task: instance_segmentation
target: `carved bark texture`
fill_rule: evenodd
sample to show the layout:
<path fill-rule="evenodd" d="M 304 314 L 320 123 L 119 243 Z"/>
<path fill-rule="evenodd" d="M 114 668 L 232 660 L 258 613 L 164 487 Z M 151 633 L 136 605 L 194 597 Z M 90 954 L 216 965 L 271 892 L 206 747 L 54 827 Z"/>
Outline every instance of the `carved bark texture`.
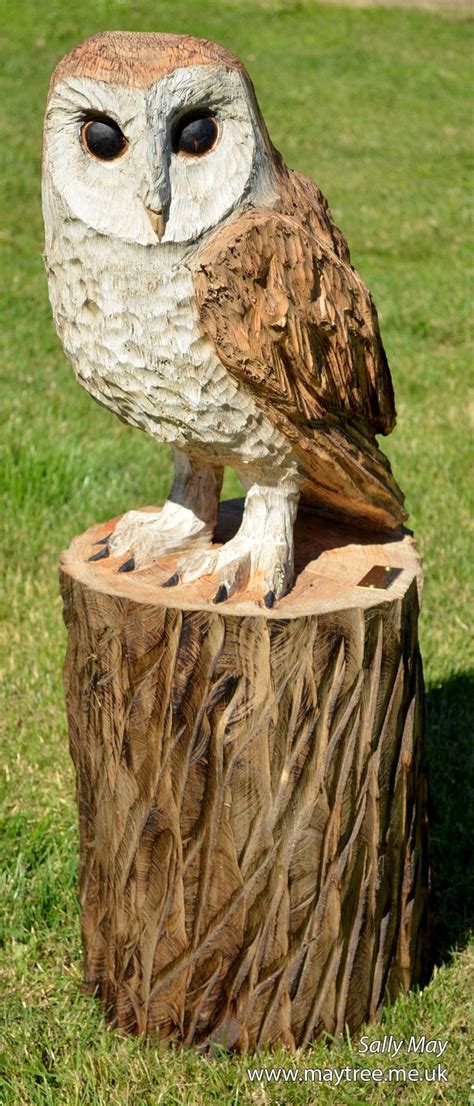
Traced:
<path fill-rule="evenodd" d="M 426 948 L 427 885 L 425 779 L 422 761 L 422 672 L 417 640 L 418 598 L 413 572 L 395 598 L 377 591 L 361 607 L 288 618 L 256 608 L 253 615 L 217 612 L 210 604 L 188 610 L 133 600 L 81 581 L 65 557 L 60 579 L 69 639 L 65 676 L 71 751 L 76 770 L 80 829 L 80 888 L 86 981 L 101 999 L 114 1024 L 131 1033 L 159 1031 L 163 1038 L 203 1045 L 213 1039 L 230 1048 L 256 1048 L 270 1041 L 302 1046 L 323 1032 L 354 1031 L 377 1014 L 388 991 L 392 996 L 421 976 Z"/>

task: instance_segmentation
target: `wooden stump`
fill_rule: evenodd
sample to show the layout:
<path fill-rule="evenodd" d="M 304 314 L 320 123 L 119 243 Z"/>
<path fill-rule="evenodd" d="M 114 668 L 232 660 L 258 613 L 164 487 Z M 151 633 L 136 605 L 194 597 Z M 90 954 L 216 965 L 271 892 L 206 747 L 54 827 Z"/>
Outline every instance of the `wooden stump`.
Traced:
<path fill-rule="evenodd" d="M 99 995 L 114 1024 L 129 1032 L 152 1032 L 189 1044 L 217 1041 L 228 1047 L 252 1049 L 276 1040 L 301 1047 L 322 1032 L 354 1031 L 378 1014 L 386 992 L 393 996 L 419 978 L 426 953 L 427 884 L 426 787 L 423 763 L 422 669 L 417 640 L 418 596 L 422 573 L 412 539 L 406 530 L 392 536 L 369 535 L 301 513 L 296 526 L 296 586 L 272 611 L 260 607 L 246 593 L 216 608 L 204 581 L 163 591 L 159 585 L 172 574 L 178 556 L 169 556 L 151 569 L 120 575 L 113 559 L 92 563 L 87 560 L 112 523 L 91 528 L 62 555 L 61 584 L 69 640 L 65 676 L 71 754 L 76 768 L 80 831 L 80 888 L 86 983 Z M 222 506 L 217 541 L 227 539 L 238 525 L 242 505 L 236 501 Z M 376 586 L 359 586 L 373 566 Z"/>

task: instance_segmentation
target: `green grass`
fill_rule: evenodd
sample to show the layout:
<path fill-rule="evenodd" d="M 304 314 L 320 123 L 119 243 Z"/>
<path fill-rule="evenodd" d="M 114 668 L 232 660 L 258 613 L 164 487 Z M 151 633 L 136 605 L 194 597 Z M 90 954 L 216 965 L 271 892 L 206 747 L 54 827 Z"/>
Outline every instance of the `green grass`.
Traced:
<path fill-rule="evenodd" d="M 469 246 L 468 159 L 471 121 L 468 94 L 471 24 L 416 12 L 319 7 L 315 2 L 211 0 L 92 0 L 5 4 L 2 25 L 2 214 L 0 236 L 4 282 L 0 402 L 2 406 L 1 544 L 3 799 L 1 889 L 2 1050 L 0 1100 L 9 1106 L 50 1103 L 85 1106 L 301 1103 L 465 1103 L 468 1093 L 467 1007 L 472 968 L 467 943 L 471 845 L 469 708 L 472 701 L 468 630 L 468 504 L 469 418 L 466 273 Z M 251 71 L 272 136 L 289 163 L 317 179 L 350 243 L 353 259 L 376 297 L 397 395 L 398 428 L 385 445 L 403 489 L 425 563 L 426 585 L 421 637 L 428 694 L 428 753 L 431 778 L 433 883 L 437 916 L 435 973 L 427 988 L 399 1000 L 370 1031 L 373 1040 L 387 1033 L 448 1038 L 449 1084 L 312 1086 L 250 1085 L 245 1060 L 161 1051 L 156 1043 L 125 1039 L 105 1028 L 94 1002 L 81 993 L 79 921 L 76 890 L 77 844 L 73 775 L 68 755 L 61 680 L 65 641 L 57 584 L 58 549 L 93 522 L 165 496 L 171 472 L 168 454 L 100 409 L 78 387 L 53 332 L 41 259 L 42 231 L 39 198 L 42 112 L 49 74 L 60 54 L 90 33 L 107 28 L 183 30 L 217 39 L 241 55 Z M 299 1066 L 353 1066 L 358 1041 L 318 1042 Z M 236 491 L 235 477 L 227 474 L 226 492 Z M 283 1052 L 267 1063 L 293 1063 Z"/>

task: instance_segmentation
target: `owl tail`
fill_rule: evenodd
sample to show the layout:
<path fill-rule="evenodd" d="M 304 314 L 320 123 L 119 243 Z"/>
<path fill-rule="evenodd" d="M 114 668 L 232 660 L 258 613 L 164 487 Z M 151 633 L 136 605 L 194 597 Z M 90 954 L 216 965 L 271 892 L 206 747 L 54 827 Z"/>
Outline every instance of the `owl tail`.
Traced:
<path fill-rule="evenodd" d="M 323 421 L 313 425 L 314 437 L 298 443 L 301 462 L 308 476 L 302 488 L 301 498 L 303 503 L 317 507 L 330 517 L 342 517 L 366 527 L 387 530 L 394 530 L 404 523 L 408 515 L 403 505 L 404 497 L 392 474 L 390 463 L 378 447 L 375 439 L 369 438 L 353 427 L 330 425 Z"/>

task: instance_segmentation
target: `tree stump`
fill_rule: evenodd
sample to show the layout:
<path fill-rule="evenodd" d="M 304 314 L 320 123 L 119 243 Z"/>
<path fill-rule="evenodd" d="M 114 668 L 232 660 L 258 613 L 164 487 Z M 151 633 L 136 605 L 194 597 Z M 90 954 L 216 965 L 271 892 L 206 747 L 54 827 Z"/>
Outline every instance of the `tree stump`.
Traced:
<path fill-rule="evenodd" d="M 95 545 L 117 520 L 89 529 L 62 555 L 61 585 L 69 642 L 64 675 L 71 751 L 76 771 L 80 830 L 80 890 L 86 984 L 99 996 L 112 1023 L 130 1033 L 159 1031 L 161 1038 L 202 1046 L 214 1040 L 229 1048 L 254 1049 L 272 1041 L 301 1047 L 324 1031 L 335 1034 L 376 1017 L 386 994 L 394 995 L 421 977 L 427 946 L 426 785 L 423 758 L 422 670 L 417 638 L 421 568 L 410 532 L 371 535 L 300 511 L 295 531 L 297 580 L 293 591 L 272 610 L 258 606 L 247 591 L 216 607 L 203 581 L 163 590 L 159 585 L 172 574 L 178 557 L 172 554 L 148 570 L 118 575 L 115 560 L 88 562 Z M 239 525 L 241 502 L 223 503 L 215 541 L 226 541 Z"/>

